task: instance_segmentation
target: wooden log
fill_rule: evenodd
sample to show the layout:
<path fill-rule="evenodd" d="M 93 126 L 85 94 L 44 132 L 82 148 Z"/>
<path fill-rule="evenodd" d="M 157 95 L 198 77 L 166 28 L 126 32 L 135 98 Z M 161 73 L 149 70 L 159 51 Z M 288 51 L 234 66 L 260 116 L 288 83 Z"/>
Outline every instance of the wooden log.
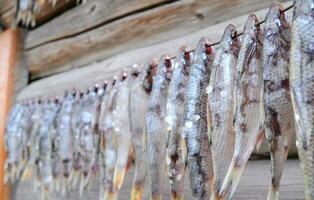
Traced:
<path fill-rule="evenodd" d="M 203 29 L 188 35 L 153 45 L 132 50 L 99 62 L 88 65 L 84 67 L 75 69 L 35 81 L 25 88 L 18 96 L 18 100 L 22 100 L 39 96 L 56 95 L 62 95 L 64 90 L 73 88 L 83 89 L 97 82 L 100 82 L 107 78 L 112 77 L 116 72 L 124 67 L 128 67 L 135 63 L 139 64 L 143 64 L 151 58 L 157 57 L 158 59 L 163 53 L 168 53 L 175 56 L 180 46 L 183 45 L 187 45 L 191 48 L 194 48 L 198 41 L 203 36 L 207 36 L 214 42 L 219 41 L 224 31 L 225 27 L 229 24 L 234 24 L 238 29 L 240 33 L 247 18 L 248 14 L 245 15 L 231 19 L 226 21 Z M 254 13 L 262 20 L 263 20 L 268 9 L 264 9 Z M 293 1 L 291 1 L 284 4 L 285 7 L 291 5 Z M 291 17 L 292 10 L 288 10 L 287 15 Z M 76 65 L 75 60 L 72 65 Z M 67 68 L 72 66 L 70 64 Z"/>
<path fill-rule="evenodd" d="M 267 7 L 271 4 L 272 0 L 258 1 L 260 0 L 239 0 L 235 1 L 227 0 L 186 0 L 182 1 L 172 1 L 164 3 L 160 3 L 155 6 L 143 7 L 139 8 L 138 12 L 131 12 L 116 18 L 103 18 L 100 11 L 106 12 L 104 10 L 92 9 L 93 5 L 87 4 L 73 9 L 49 22 L 42 27 L 34 30 L 30 32 L 26 40 L 26 48 L 27 62 L 29 66 L 32 77 L 37 78 L 42 77 L 73 68 L 82 66 L 96 60 L 100 60 L 117 54 L 137 48 L 142 47 L 191 33 L 200 29 L 224 20 L 263 8 Z M 85 13 L 83 18 L 79 13 Z M 72 19 L 78 19 L 73 24 Z M 92 1 L 96 5 L 99 1 Z"/>
<path fill-rule="evenodd" d="M 18 46 L 18 31 L 10 29 L 0 34 L 0 94 L 0 111 L 1 109 L 0 116 L 0 178 L 0 200 L 10 200 L 10 187 L 3 182 L 5 178 L 3 178 L 5 173 L 4 168 L 6 157 L 6 152 L 4 148 L 5 141 L 4 136 L 6 120 L 7 115 L 11 105 L 12 99 L 14 92 L 14 69 L 16 58 Z"/>
<path fill-rule="evenodd" d="M 66 10 L 71 8 L 75 6 L 76 4 L 76 0 L 59 0 L 55 6 L 54 7 L 50 4 L 46 3 L 39 13 L 36 14 L 36 27 L 46 22 L 56 16 L 60 14 Z M 11 27 L 15 24 L 16 6 L 16 0 L 3 0 L 1 1 L 0 2 L 0 20 L 2 24 L 6 27 Z"/>

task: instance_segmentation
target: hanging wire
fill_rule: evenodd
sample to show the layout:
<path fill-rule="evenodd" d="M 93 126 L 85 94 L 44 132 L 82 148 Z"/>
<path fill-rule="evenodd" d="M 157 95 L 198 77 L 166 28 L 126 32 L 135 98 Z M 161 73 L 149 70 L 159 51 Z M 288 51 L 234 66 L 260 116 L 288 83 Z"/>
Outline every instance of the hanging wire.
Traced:
<path fill-rule="evenodd" d="M 285 13 L 287 11 L 291 9 L 295 6 L 295 1 L 293 4 L 287 7 L 281 11 L 281 13 Z M 267 19 L 264 19 L 258 23 L 257 26 L 259 26 L 267 21 L 265 20 Z M 213 43 L 209 46 L 215 46 L 220 44 L 220 41 Z M 243 35 L 243 32 L 241 32 L 239 33 L 234 36 L 235 38 L 240 36 Z M 168 58 L 168 60 L 172 60 L 178 58 L 175 56 Z M 188 53 L 195 52 L 195 49 L 193 49 L 187 52 Z M 115 82 L 117 78 L 118 77 L 114 76 L 116 78 L 111 79 L 114 81 L 112 82 Z"/>

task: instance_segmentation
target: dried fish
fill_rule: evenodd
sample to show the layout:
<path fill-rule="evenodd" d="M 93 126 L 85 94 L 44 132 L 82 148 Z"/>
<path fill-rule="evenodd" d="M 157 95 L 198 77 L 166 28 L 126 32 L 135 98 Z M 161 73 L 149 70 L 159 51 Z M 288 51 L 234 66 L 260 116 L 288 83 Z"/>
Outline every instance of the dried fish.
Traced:
<path fill-rule="evenodd" d="M 114 133 L 114 119 L 113 112 L 115 108 L 116 104 L 116 98 L 121 79 L 121 77 L 116 76 L 113 81 L 112 83 L 112 87 L 109 94 L 105 108 L 106 112 L 105 114 L 103 123 L 104 123 L 103 135 L 102 136 L 104 144 L 104 153 L 106 170 L 105 173 L 105 192 L 103 200 L 104 199 L 117 199 L 117 194 L 115 190 L 113 181 L 117 155 L 117 141 L 115 140 Z"/>
<path fill-rule="evenodd" d="M 60 160 L 62 169 L 61 170 L 63 174 L 62 187 L 62 195 L 64 196 L 68 190 L 69 182 L 68 178 L 70 174 L 72 168 L 73 156 L 73 140 L 72 136 L 73 136 L 71 124 L 71 119 L 74 103 L 74 98 L 76 94 L 73 90 L 72 93 L 66 92 L 63 100 L 62 103 L 60 111 L 57 117 L 57 137 L 60 141 L 59 142 L 59 151 L 57 152 L 60 156 Z"/>
<path fill-rule="evenodd" d="M 5 140 L 6 148 L 8 156 L 5 165 L 5 182 L 13 182 L 17 180 L 19 176 L 20 168 L 21 170 L 22 150 L 22 142 L 23 138 L 22 133 L 21 121 L 23 117 L 25 106 L 21 104 L 15 104 L 17 105 L 13 106 L 10 112 L 7 122 Z"/>
<path fill-rule="evenodd" d="M 210 146 L 207 134 L 207 120 L 206 111 L 207 99 L 206 88 L 210 78 L 214 57 L 214 50 L 211 46 L 210 41 L 206 38 L 202 38 L 199 42 L 196 49 L 193 64 L 192 64 L 186 90 L 186 100 L 183 133 L 183 137 L 186 138 L 188 157 L 187 161 L 190 169 L 190 186 L 192 190 L 193 197 L 199 199 L 207 199 L 209 196 L 209 182 L 212 181 L 213 174 L 211 153 Z"/>
<path fill-rule="evenodd" d="M 209 138 L 211 145 L 213 164 L 214 178 L 212 187 L 214 190 L 211 196 L 211 199 L 217 199 L 219 193 L 233 156 L 235 143 L 235 135 L 233 123 L 235 110 L 235 104 L 236 72 L 237 57 L 238 57 L 240 47 L 240 43 L 236 37 L 237 32 L 234 25 L 228 25 L 224 32 L 219 48 L 216 52 L 209 85 L 207 89 L 208 95 L 208 128 Z"/>
<path fill-rule="evenodd" d="M 238 82 L 236 92 L 236 103 L 235 126 L 236 137 L 234 155 L 229 169 L 220 192 L 221 199 L 231 199 L 235 191 L 245 167 L 246 164 L 255 146 L 259 147 L 263 137 L 263 115 L 264 117 L 262 100 L 263 98 L 262 94 L 263 88 L 261 58 L 261 44 L 260 42 L 261 32 L 258 25 L 257 17 L 252 13 L 247 19 L 244 30 L 242 44 L 239 55 L 237 65 L 237 69 L 238 75 L 237 80 Z"/>
<path fill-rule="evenodd" d="M 115 107 L 113 111 L 114 129 L 114 136 L 117 144 L 117 155 L 114 174 L 114 188 L 116 193 L 118 193 L 123 183 L 127 168 L 128 160 L 129 155 L 131 147 L 131 138 L 129 114 L 129 101 L 130 89 L 129 91 L 130 86 L 134 80 L 134 77 L 129 75 L 126 71 L 123 78 L 124 80 L 120 82 L 116 96 L 116 100 Z"/>
<path fill-rule="evenodd" d="M 185 106 L 185 91 L 189 74 L 190 68 L 193 58 L 193 53 L 188 51 L 187 47 L 183 45 L 180 49 L 178 58 L 175 60 L 172 78 L 171 78 L 167 100 L 166 115 L 165 120 L 167 124 L 168 136 L 167 149 L 167 153 L 168 177 L 170 182 L 171 196 L 172 199 L 184 199 L 184 180 L 186 164 L 186 147 L 185 140 L 182 136 L 183 119 Z"/>
<path fill-rule="evenodd" d="M 305 187 L 305 200 L 314 199 L 314 59 L 314 21 L 313 12 L 314 4 L 313 0 L 296 0 L 293 20 L 292 25 L 291 41 L 290 64 L 289 72 L 290 74 L 290 81 L 292 100 L 295 114 L 295 118 L 297 138 L 297 143 L 298 151 L 301 162 L 301 169 L 302 169 Z"/>
<path fill-rule="evenodd" d="M 290 39 L 290 24 L 286 21 L 284 13 L 282 12 L 283 8 L 281 4 L 276 3 L 272 5 L 266 17 L 266 22 L 264 27 L 263 50 L 262 54 L 263 68 L 264 92 L 265 127 L 266 135 L 270 147 L 271 161 L 272 159 L 271 166 L 272 177 L 268 195 L 268 200 L 279 200 L 279 191 L 280 180 L 282 175 L 284 163 L 287 157 L 289 148 L 292 143 L 292 140 L 295 133 L 294 122 L 293 109 L 290 96 L 288 71 L 289 63 Z"/>
<path fill-rule="evenodd" d="M 153 79 L 152 90 L 149 99 L 146 116 L 146 125 L 147 143 L 148 165 L 148 170 L 150 178 L 151 198 L 152 200 L 161 199 L 161 197 L 165 165 L 166 143 L 166 126 L 165 121 L 166 103 L 169 84 L 172 72 L 173 64 L 168 55 L 163 55 L 158 63 L 157 72 Z"/>
<path fill-rule="evenodd" d="M 97 143 L 95 143 L 96 119 L 97 114 L 97 110 L 95 104 L 97 96 L 97 87 L 90 87 L 83 97 L 81 107 L 80 119 L 79 127 L 80 131 L 79 135 L 80 149 L 81 168 L 80 194 L 83 195 L 83 190 L 88 188 L 90 186 L 90 182 L 93 174 L 95 174 L 94 167 L 95 162 L 97 154 Z"/>
<path fill-rule="evenodd" d="M 129 108 L 129 115 L 131 135 L 131 140 L 134 153 L 135 161 L 135 174 L 133 180 L 133 184 L 131 194 L 131 200 L 141 200 L 144 188 L 144 185 L 147 173 L 146 147 L 145 130 L 145 122 L 146 110 L 150 92 L 151 92 L 152 82 L 152 78 L 154 74 L 153 70 L 157 67 L 157 63 L 154 60 L 143 68 L 141 72 L 134 72 L 130 75 L 136 77 L 131 86 L 130 85 Z"/>
<path fill-rule="evenodd" d="M 35 161 L 36 165 L 37 175 L 35 182 L 35 191 L 39 189 L 41 193 L 41 199 L 47 199 L 51 195 L 52 189 L 53 176 L 52 155 L 52 139 L 56 133 L 56 118 L 59 108 L 59 103 L 58 99 L 49 99 L 43 104 L 44 111 L 38 137 L 36 140 L 36 149 L 38 152 L 38 156 Z"/>

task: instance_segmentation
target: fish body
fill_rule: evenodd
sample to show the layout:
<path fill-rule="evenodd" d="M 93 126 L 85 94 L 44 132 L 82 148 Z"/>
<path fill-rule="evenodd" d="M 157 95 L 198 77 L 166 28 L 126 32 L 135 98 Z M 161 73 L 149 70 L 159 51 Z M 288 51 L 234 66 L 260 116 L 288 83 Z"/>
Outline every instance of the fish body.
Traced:
<path fill-rule="evenodd" d="M 59 148 L 57 153 L 59 154 L 61 165 L 62 170 L 61 168 L 63 178 L 62 195 L 66 195 L 65 194 L 68 190 L 68 179 L 72 168 L 73 158 L 73 135 L 71 123 L 71 119 L 74 103 L 74 95 L 72 94 L 67 93 L 63 99 L 59 114 L 58 113 L 57 126 L 57 137 L 60 139 L 59 144 Z"/>
<path fill-rule="evenodd" d="M 206 88 L 209 81 L 213 63 L 214 55 L 214 50 L 211 46 L 210 41 L 206 38 L 202 38 L 199 42 L 196 49 L 193 62 L 191 67 L 186 89 L 184 123 L 183 132 L 183 136 L 186 140 L 187 150 L 188 151 L 187 160 L 190 172 L 190 185 L 193 197 L 197 199 L 208 199 L 210 190 L 209 185 L 213 175 L 212 162 L 210 146 L 207 134 L 207 118 L 206 111 L 207 99 Z"/>
<path fill-rule="evenodd" d="M 127 168 L 128 160 L 130 152 L 131 146 L 131 138 L 129 112 L 129 106 L 130 86 L 134 80 L 134 77 L 128 75 L 128 77 L 120 83 L 117 93 L 116 100 L 116 104 L 113 112 L 114 116 L 114 136 L 117 143 L 117 158 L 115 166 L 114 177 L 114 187 L 116 192 L 118 193 L 121 187 L 125 177 Z"/>
<path fill-rule="evenodd" d="M 12 107 L 7 122 L 5 138 L 6 143 L 7 157 L 5 167 L 6 174 L 5 175 L 5 182 L 13 182 L 17 180 L 20 166 L 20 162 L 22 158 L 22 148 L 21 150 L 22 142 L 23 137 L 22 139 L 21 121 L 23 117 L 24 107 L 22 104 L 17 104 Z"/>
<path fill-rule="evenodd" d="M 90 182 L 94 171 L 94 166 L 97 154 L 97 143 L 95 143 L 95 136 L 96 120 L 97 110 L 95 104 L 97 96 L 97 91 L 94 90 L 94 88 L 89 88 L 87 93 L 83 96 L 81 109 L 79 127 L 80 131 L 79 136 L 79 150 L 81 162 L 81 173 L 80 190 L 80 194 L 83 195 L 83 190 L 90 186 Z"/>
<path fill-rule="evenodd" d="M 105 113 L 103 121 L 103 125 L 104 127 L 102 133 L 102 140 L 104 148 L 104 165 L 106 166 L 105 173 L 105 180 L 101 180 L 105 182 L 105 189 L 103 198 L 101 197 L 99 198 L 106 199 L 117 199 L 117 194 L 114 185 L 114 174 L 117 156 L 117 141 L 115 140 L 114 133 L 114 114 L 113 112 L 115 108 L 116 104 L 116 99 L 120 80 L 114 80 L 106 101 L 105 112 Z"/>
<path fill-rule="evenodd" d="M 152 72 L 152 68 L 157 66 L 156 62 L 145 65 L 145 66 L 140 73 L 135 76 L 137 76 L 130 87 L 129 102 L 129 115 L 131 135 L 131 139 L 135 160 L 135 174 L 133 180 L 131 195 L 131 200 L 141 200 L 144 188 L 145 181 L 147 173 L 147 163 L 145 135 L 145 119 L 147 106 L 152 83 L 150 80 L 152 80 L 153 73 Z"/>
<path fill-rule="evenodd" d="M 295 114 L 295 118 L 297 138 L 297 144 L 301 165 L 305 187 L 305 200 L 314 199 L 314 59 L 314 17 L 313 12 L 314 4 L 314 0 L 296 0 L 294 14 L 292 25 L 291 40 L 290 63 L 289 76 L 292 100 Z"/>
<path fill-rule="evenodd" d="M 246 22 L 243 34 L 242 46 L 241 47 L 237 63 L 237 75 L 236 103 L 235 126 L 236 137 L 235 142 L 235 148 L 233 158 L 220 192 L 220 197 L 223 199 L 231 199 L 238 184 L 247 162 L 255 146 L 259 146 L 263 137 L 263 113 L 262 94 L 263 88 L 261 58 L 261 46 L 260 42 L 261 32 L 258 26 L 258 22 L 257 18 L 254 14 L 250 14 Z"/>
<path fill-rule="evenodd" d="M 151 193 L 150 198 L 153 200 L 161 199 L 162 190 L 163 186 L 163 179 L 165 170 L 166 138 L 166 131 L 165 116 L 167 96 L 172 70 L 173 65 L 172 62 L 167 55 L 162 56 L 158 64 L 157 71 L 156 75 L 153 78 L 152 90 L 149 98 L 146 115 L 146 125 L 147 143 L 148 165 L 148 171 L 150 178 L 150 183 Z"/>
<path fill-rule="evenodd" d="M 286 21 L 282 5 L 278 4 L 274 4 L 270 9 L 266 17 L 266 22 L 264 27 L 263 46 L 262 57 L 263 69 L 264 91 L 265 130 L 266 136 L 269 143 L 271 159 L 271 170 L 272 176 L 268 194 L 268 200 L 279 200 L 279 187 L 285 161 L 287 157 L 289 148 L 292 143 L 293 137 L 295 133 L 294 116 L 289 87 L 289 69 L 290 35 L 290 24 Z"/>
<path fill-rule="evenodd" d="M 235 143 L 235 134 L 233 125 L 235 109 L 235 93 L 234 93 L 236 86 L 236 69 L 237 59 L 239 52 L 239 40 L 235 37 L 237 33 L 235 26 L 229 25 L 225 30 L 224 34 L 220 43 L 220 47 L 216 52 L 208 90 L 208 119 L 209 123 L 208 128 L 209 138 L 211 145 L 213 164 L 214 178 L 212 183 L 214 190 L 210 198 L 215 200 L 218 196 L 233 156 Z"/>
<path fill-rule="evenodd" d="M 185 94 L 189 73 L 190 68 L 193 58 L 193 53 L 189 52 L 185 46 L 180 48 L 179 54 L 177 59 L 175 60 L 173 72 L 169 86 L 169 89 L 167 101 L 166 117 L 165 120 L 167 124 L 168 136 L 167 149 L 167 153 L 168 177 L 170 182 L 171 196 L 172 199 L 184 199 L 184 180 L 186 164 L 186 150 L 185 141 L 182 135 L 182 129 L 184 113 L 185 105 Z"/>
<path fill-rule="evenodd" d="M 53 146 L 52 143 L 52 139 L 56 133 L 56 117 L 59 109 L 59 105 L 51 100 L 48 100 L 43 104 L 44 110 L 42 121 L 43 120 L 39 130 L 38 141 L 37 139 L 38 145 L 38 157 L 36 161 L 37 169 L 37 177 L 39 182 L 35 182 L 35 189 L 38 187 L 40 190 L 42 199 L 49 197 L 46 195 L 50 195 L 52 191 L 53 174 L 52 157 Z"/>

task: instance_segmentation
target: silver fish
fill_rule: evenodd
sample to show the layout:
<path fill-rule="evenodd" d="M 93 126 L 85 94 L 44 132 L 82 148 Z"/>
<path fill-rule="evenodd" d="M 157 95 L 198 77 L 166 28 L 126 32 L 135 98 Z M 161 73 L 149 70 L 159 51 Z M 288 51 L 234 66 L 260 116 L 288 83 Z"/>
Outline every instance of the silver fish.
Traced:
<path fill-rule="evenodd" d="M 211 153 L 210 146 L 207 134 L 207 120 L 206 111 L 207 99 L 206 88 L 209 81 L 213 63 L 214 55 L 214 50 L 211 46 L 210 41 L 206 38 L 202 38 L 199 42 L 196 49 L 194 59 L 191 68 L 186 90 L 186 96 L 183 133 L 183 137 L 186 139 L 188 155 L 188 159 L 187 160 L 190 171 L 190 185 L 193 197 L 199 199 L 208 199 L 210 190 L 209 186 L 209 182 L 212 181 L 213 174 Z"/>
<path fill-rule="evenodd" d="M 277 3 L 272 5 L 266 17 L 266 22 L 264 28 L 263 49 L 262 53 L 263 69 L 264 91 L 265 128 L 266 137 L 269 143 L 271 159 L 271 167 L 272 177 L 268 194 L 268 200 L 279 200 L 279 187 L 285 161 L 287 157 L 289 148 L 294 137 L 295 131 L 294 118 L 289 87 L 289 76 L 288 72 L 289 64 L 290 38 L 290 25 L 286 20 L 283 11 L 283 6 Z"/>
<path fill-rule="evenodd" d="M 236 86 L 236 67 L 240 44 L 237 38 L 235 37 L 237 33 L 236 29 L 234 25 L 228 25 L 224 32 L 219 48 L 216 52 L 209 85 L 207 89 L 208 95 L 208 130 L 212 153 L 213 163 L 214 179 L 212 183 L 212 187 L 214 190 L 211 196 L 211 199 L 217 199 L 222 185 L 233 156 L 235 143 L 235 135 L 233 123 L 235 110 L 235 93 L 234 93 Z"/>
<path fill-rule="evenodd" d="M 234 155 L 220 192 L 220 198 L 225 199 L 231 199 L 235 191 L 245 167 L 246 164 L 255 146 L 259 146 L 263 138 L 263 121 L 264 115 L 263 111 L 262 94 L 263 88 L 261 60 L 261 46 L 260 42 L 261 32 L 258 25 L 257 17 L 252 13 L 247 19 L 244 30 L 242 44 L 239 55 L 237 65 L 237 71 L 238 75 L 237 79 L 236 100 L 235 129 L 236 135 Z"/>
<path fill-rule="evenodd" d="M 295 114 L 295 118 L 297 138 L 297 143 L 298 151 L 301 162 L 301 168 L 302 170 L 305 188 L 305 199 L 307 200 L 314 199 L 314 59 L 314 13 L 313 15 L 314 4 L 314 0 L 296 0 L 293 20 L 292 24 L 291 43 L 289 76 L 292 100 Z"/>
<path fill-rule="evenodd" d="M 157 72 L 153 79 L 152 90 L 149 99 L 146 115 L 146 125 L 147 143 L 148 165 L 148 170 L 150 178 L 151 198 L 152 200 L 161 199 L 161 195 L 162 191 L 165 166 L 166 142 L 166 126 L 165 121 L 166 104 L 168 89 L 172 71 L 173 64 L 168 55 L 163 55 L 158 63 Z"/>
<path fill-rule="evenodd" d="M 135 174 L 133 180 L 131 195 L 130 200 L 141 200 L 144 188 L 145 181 L 147 173 L 147 163 L 145 135 L 145 119 L 148 100 L 152 85 L 153 70 L 157 67 L 157 63 L 154 61 L 152 61 L 143 68 L 141 72 L 130 74 L 136 78 L 130 87 L 129 106 L 129 115 L 131 135 L 131 139 L 135 161 Z"/>
<path fill-rule="evenodd" d="M 167 124 L 168 133 L 167 152 L 168 177 L 170 182 L 171 196 L 172 199 L 184 199 L 184 180 L 186 164 L 186 146 L 184 138 L 182 136 L 182 129 L 184 113 L 185 105 L 185 91 L 187 84 L 189 73 L 190 68 L 193 58 L 193 53 L 188 51 L 187 47 L 183 45 L 180 49 L 178 57 L 175 61 L 174 64 L 173 74 L 171 78 L 168 95 L 167 102 L 166 116 L 165 120 Z"/>

